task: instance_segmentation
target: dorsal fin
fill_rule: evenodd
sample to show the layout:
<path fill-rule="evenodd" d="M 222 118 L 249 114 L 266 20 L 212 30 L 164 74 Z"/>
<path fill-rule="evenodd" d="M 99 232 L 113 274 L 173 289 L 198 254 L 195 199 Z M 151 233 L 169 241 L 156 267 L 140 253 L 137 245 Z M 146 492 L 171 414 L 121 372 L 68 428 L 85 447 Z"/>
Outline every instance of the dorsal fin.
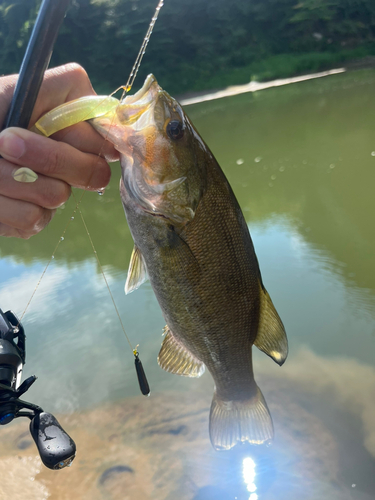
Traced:
<path fill-rule="evenodd" d="M 161 349 L 158 356 L 158 363 L 165 371 L 189 377 L 199 377 L 205 372 L 205 365 L 199 360 L 178 341 L 173 335 L 168 326 L 164 328 L 165 337 L 163 341 Z"/>
<path fill-rule="evenodd" d="M 275 308 L 269 295 L 265 289 L 261 287 L 260 294 L 261 301 L 260 312 L 260 318 L 257 336 L 254 342 L 255 346 L 273 359 L 277 363 L 281 366 L 286 360 L 288 353 L 288 343 L 285 330 L 282 322 Z"/>
<path fill-rule="evenodd" d="M 125 285 L 125 294 L 130 293 L 138 288 L 143 282 L 147 280 L 147 272 L 144 260 L 142 255 L 140 251 L 135 244 L 131 257 L 128 272 L 127 279 Z"/>

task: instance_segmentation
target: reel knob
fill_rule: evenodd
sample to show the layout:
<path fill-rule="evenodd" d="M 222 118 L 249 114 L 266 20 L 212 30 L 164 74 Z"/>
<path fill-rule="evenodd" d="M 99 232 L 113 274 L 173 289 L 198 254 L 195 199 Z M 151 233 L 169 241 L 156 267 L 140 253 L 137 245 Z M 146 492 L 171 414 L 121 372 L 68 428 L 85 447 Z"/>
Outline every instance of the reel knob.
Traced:
<path fill-rule="evenodd" d="M 45 466 L 51 469 L 56 470 L 69 466 L 75 457 L 76 450 L 76 446 L 74 442 L 70 437 L 63 429 L 55 417 L 51 414 L 43 411 L 35 416 L 30 423 L 30 431 L 38 449 L 41 459 Z"/>

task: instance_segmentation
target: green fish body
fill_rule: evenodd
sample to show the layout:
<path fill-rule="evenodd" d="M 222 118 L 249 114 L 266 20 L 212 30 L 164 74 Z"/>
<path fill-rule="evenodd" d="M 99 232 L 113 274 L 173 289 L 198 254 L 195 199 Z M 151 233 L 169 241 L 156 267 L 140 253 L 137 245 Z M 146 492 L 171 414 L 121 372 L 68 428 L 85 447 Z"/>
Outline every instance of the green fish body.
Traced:
<path fill-rule="evenodd" d="M 252 444 L 264 444 L 273 439 L 273 423 L 264 398 L 254 379 L 252 360 L 252 345 L 254 344 L 281 365 L 287 357 L 288 347 L 284 327 L 263 284 L 257 259 L 247 225 L 233 192 L 219 165 L 178 103 L 159 87 L 154 77 L 150 74 L 141 90 L 133 96 L 126 98 L 116 111 L 116 116 L 101 117 L 91 121 L 92 125 L 112 142 L 121 154 L 122 177 L 120 191 L 126 215 L 135 244 L 126 285 L 127 293 L 137 288 L 148 276 L 166 321 L 165 336 L 158 358 L 159 365 L 168 372 L 191 377 L 200 377 L 206 366 L 214 379 L 215 389 L 210 414 L 210 438 L 215 449 L 230 449 L 238 443 L 247 441 Z"/>

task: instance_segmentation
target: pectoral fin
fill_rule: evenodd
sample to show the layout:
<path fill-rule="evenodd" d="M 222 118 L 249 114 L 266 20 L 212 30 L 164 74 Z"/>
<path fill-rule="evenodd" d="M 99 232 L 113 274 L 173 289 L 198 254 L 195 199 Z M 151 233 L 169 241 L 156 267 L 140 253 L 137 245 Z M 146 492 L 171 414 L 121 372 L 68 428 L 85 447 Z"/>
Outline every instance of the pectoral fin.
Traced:
<path fill-rule="evenodd" d="M 285 330 L 282 322 L 274 306 L 270 297 L 265 289 L 261 289 L 260 293 L 261 297 L 260 318 L 257 336 L 254 343 L 255 346 L 273 359 L 277 363 L 281 366 L 286 360 L 288 353 L 288 343 Z"/>
<path fill-rule="evenodd" d="M 199 377 L 205 372 L 205 365 L 191 353 L 175 338 L 167 326 L 163 329 L 166 335 L 163 341 L 161 349 L 158 358 L 158 363 L 165 371 L 189 377 Z"/>
<path fill-rule="evenodd" d="M 125 285 L 125 294 L 128 294 L 137 289 L 143 282 L 147 280 L 147 272 L 144 260 L 142 255 L 140 251 L 136 245 L 135 245 L 131 256 L 127 278 Z"/>

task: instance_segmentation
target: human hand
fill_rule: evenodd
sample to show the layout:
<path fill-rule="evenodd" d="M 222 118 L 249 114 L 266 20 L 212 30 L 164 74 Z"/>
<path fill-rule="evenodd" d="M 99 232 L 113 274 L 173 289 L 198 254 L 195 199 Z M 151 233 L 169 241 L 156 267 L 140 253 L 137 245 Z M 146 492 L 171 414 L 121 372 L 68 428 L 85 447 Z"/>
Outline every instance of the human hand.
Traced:
<path fill-rule="evenodd" d="M 50 222 L 57 208 L 66 202 L 71 192 L 71 186 L 91 190 L 98 190 L 105 187 L 110 179 L 110 169 L 105 159 L 112 161 L 118 159 L 118 154 L 110 143 L 106 142 L 89 124 L 83 122 L 54 134 L 53 139 L 44 137 L 27 130 L 13 127 L 0 132 L 0 176 L 0 236 L 11 236 L 27 239 L 40 231 Z M 46 112 L 63 103 L 87 95 L 96 95 L 84 69 L 76 64 L 69 64 L 46 71 L 30 122 L 30 127 Z M 0 78 L 0 130 L 3 123 L 13 95 L 17 74 Z M 38 179 L 31 183 L 16 182 L 12 174 L 20 167 L 27 167 L 38 173 Z"/>

